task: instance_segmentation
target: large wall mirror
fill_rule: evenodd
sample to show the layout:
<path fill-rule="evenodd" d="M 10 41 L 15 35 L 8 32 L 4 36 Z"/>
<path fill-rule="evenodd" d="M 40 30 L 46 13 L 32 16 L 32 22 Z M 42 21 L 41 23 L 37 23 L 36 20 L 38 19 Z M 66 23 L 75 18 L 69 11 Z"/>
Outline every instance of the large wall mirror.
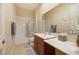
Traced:
<path fill-rule="evenodd" d="M 79 34 L 79 28 L 78 30 L 79 26 L 79 4 L 75 3 L 77 4 L 72 5 L 71 8 L 71 22 L 73 22 L 72 25 L 72 29 L 73 33 L 78 34 Z"/>
<path fill-rule="evenodd" d="M 72 29 L 75 34 L 75 29 L 74 31 L 73 27 L 78 25 L 79 23 L 79 4 L 77 3 L 62 3 L 56 7 L 55 8 L 50 10 L 50 11 L 43 15 L 43 21 L 45 24 L 45 32 L 49 32 L 51 24 L 52 25 L 57 25 L 57 32 L 63 32 L 72 33 Z"/>

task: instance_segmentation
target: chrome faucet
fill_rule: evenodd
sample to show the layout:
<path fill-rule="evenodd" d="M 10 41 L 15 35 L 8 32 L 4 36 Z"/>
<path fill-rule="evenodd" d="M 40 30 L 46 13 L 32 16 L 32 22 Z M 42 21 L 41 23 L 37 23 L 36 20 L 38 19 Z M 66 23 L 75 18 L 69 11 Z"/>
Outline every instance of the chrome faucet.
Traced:
<path fill-rule="evenodd" d="M 48 32 L 56 33 L 56 29 L 57 25 L 51 25 L 50 31 Z"/>

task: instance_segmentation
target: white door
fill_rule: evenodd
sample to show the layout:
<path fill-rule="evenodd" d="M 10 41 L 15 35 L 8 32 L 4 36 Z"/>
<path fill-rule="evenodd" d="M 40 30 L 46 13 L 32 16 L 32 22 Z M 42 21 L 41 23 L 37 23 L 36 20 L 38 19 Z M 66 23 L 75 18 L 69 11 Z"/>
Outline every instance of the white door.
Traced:
<path fill-rule="evenodd" d="M 15 42 L 16 44 L 25 43 L 26 43 L 26 37 L 25 33 L 27 32 L 25 30 L 26 24 L 24 20 L 26 20 L 21 17 L 17 17 L 16 24 L 16 29 Z"/>

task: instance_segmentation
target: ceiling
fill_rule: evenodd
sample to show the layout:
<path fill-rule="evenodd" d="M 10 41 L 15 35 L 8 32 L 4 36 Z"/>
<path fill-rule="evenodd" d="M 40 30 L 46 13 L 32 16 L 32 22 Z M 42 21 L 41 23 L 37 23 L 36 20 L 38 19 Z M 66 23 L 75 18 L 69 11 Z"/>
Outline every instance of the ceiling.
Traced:
<path fill-rule="evenodd" d="M 33 10 L 40 4 L 36 3 L 16 3 L 16 6 L 19 7 L 24 8 L 28 10 Z"/>

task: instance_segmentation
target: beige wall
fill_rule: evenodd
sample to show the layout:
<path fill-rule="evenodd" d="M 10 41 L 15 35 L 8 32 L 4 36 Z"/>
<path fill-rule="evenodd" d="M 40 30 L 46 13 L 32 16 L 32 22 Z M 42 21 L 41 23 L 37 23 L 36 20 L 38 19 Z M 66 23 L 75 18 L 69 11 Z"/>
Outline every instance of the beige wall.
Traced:
<path fill-rule="evenodd" d="M 1 22 L 1 3 L 0 6 L 0 36 L 1 34 L 1 27 L 2 29 Z"/>
<path fill-rule="evenodd" d="M 41 5 L 39 5 L 36 9 L 36 32 L 42 32 L 42 18 L 41 9 Z"/>
<path fill-rule="evenodd" d="M 46 31 L 49 31 L 51 25 L 56 24 L 57 24 L 57 32 L 69 32 L 71 27 L 71 23 L 70 25 L 71 19 L 71 7 L 75 4 L 60 4 L 60 5 L 50 11 L 46 14 L 45 13 L 44 17 L 46 24 L 45 23 L 46 27 Z M 75 18 L 75 20 L 76 20 L 76 19 Z M 74 23 L 75 23 L 75 22 L 74 21 Z"/>
<path fill-rule="evenodd" d="M 2 22 L 1 20 L 2 26 L 2 35 L 3 39 L 5 39 L 7 41 L 5 45 L 5 46 L 6 51 L 5 49 L 6 53 L 9 53 L 10 51 L 9 47 L 12 47 L 13 43 L 12 37 L 11 34 L 11 24 L 12 20 L 15 20 L 16 13 L 15 12 L 15 4 L 9 3 L 3 3 L 2 6 L 2 15 L 1 13 L 2 19 L 1 18 Z"/>
<path fill-rule="evenodd" d="M 20 7 L 16 7 L 16 15 L 19 16 L 32 16 L 33 17 L 34 16 L 33 11 L 28 10 Z"/>
<path fill-rule="evenodd" d="M 42 3 L 41 6 L 41 13 L 44 14 L 46 13 L 58 5 L 60 4 L 58 3 Z"/>

